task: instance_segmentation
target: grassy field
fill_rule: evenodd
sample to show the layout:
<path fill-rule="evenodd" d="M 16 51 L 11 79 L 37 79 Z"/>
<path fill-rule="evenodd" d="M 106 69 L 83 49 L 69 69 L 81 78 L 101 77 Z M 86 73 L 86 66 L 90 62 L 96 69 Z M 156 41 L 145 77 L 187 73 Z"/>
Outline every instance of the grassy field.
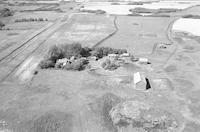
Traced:
<path fill-rule="evenodd" d="M 78 13 L 72 13 L 63 18 L 61 13 L 36 11 L 38 12 L 18 12 L 12 17 L 2 19 L 11 30 L 4 30 L 0 31 L 0 57 L 3 57 L 3 53 L 19 41 L 24 41 L 26 37 L 50 24 L 60 17 L 62 18 L 55 23 L 51 28 L 34 38 L 23 47 L 0 63 L 0 78 L 14 66 L 19 65 L 17 72 L 15 72 L 0 84 L 0 131 L 9 132 L 112 132 L 142 132 L 149 131 L 198 132 L 200 129 L 200 97 L 199 81 L 200 79 L 200 49 L 199 42 L 194 39 L 180 34 L 172 33 L 167 29 L 172 27 L 171 23 L 176 17 L 144 17 L 122 16 L 112 16 Z M 114 35 L 102 42 L 97 46 L 109 46 L 107 47 L 126 49 L 135 56 L 148 57 L 151 64 L 141 64 L 137 62 L 126 64 L 113 71 L 104 70 L 101 65 L 105 58 L 98 60 L 90 60 L 92 70 L 76 71 L 69 71 L 58 69 L 35 69 L 36 65 L 43 57 L 50 45 L 75 42 L 79 42 L 84 46 L 92 47 L 111 33 L 115 32 L 117 26 L 117 31 Z M 114 125 L 110 117 L 110 110 L 119 103 L 125 101 L 136 101 L 153 107 L 152 111 L 145 111 L 143 116 L 151 120 L 144 123 L 146 120 L 135 122 L 131 125 L 120 130 Z M 136 72 L 141 72 L 150 80 L 151 88 L 147 90 L 143 89 L 141 90 L 135 89 L 133 75 Z M 43 22 L 25 22 L 15 23 L 15 19 L 30 18 L 31 15 L 33 18 L 44 17 L 50 20 Z M 166 124 L 161 121 L 168 120 L 169 116 L 174 118 L 176 124 L 167 130 Z M 187 14 L 200 12 L 199 8 L 195 7 L 176 15 L 180 17 Z M 134 110 L 141 112 L 139 108 L 134 106 L 132 115 L 138 114 Z M 23 82 L 26 75 L 31 75 L 27 82 Z M 155 48 L 155 43 L 171 43 L 171 45 L 158 44 Z M 151 121 L 158 126 L 152 127 L 150 123 Z M 61 8 L 68 10 L 64 5 Z M 163 117 L 163 110 L 166 114 Z M 175 12 L 172 16 L 176 16 Z M 175 126 L 176 130 L 172 130 Z M 35 48 L 36 50 L 32 53 Z"/>
<path fill-rule="evenodd" d="M 172 18 L 165 18 L 145 17 L 140 17 L 122 16 L 118 16 L 117 18 L 117 22 L 118 32 L 112 37 L 105 41 L 101 44 L 98 46 L 107 46 L 115 48 L 125 48 L 130 52 L 136 54 L 150 54 L 155 43 L 163 42 L 164 43 L 169 43 L 166 33 L 169 23 L 174 19 Z M 151 23 L 153 24 L 151 26 L 150 22 Z"/>
<path fill-rule="evenodd" d="M 93 46 L 111 33 L 115 30 L 113 23 L 113 17 L 107 18 L 107 17 L 102 15 L 86 14 L 74 14 L 70 20 L 70 22 L 62 26 L 48 41 L 48 42 L 56 44 L 70 43 L 74 42 L 78 42 L 82 44 L 83 46 L 87 46 L 91 47 Z"/>

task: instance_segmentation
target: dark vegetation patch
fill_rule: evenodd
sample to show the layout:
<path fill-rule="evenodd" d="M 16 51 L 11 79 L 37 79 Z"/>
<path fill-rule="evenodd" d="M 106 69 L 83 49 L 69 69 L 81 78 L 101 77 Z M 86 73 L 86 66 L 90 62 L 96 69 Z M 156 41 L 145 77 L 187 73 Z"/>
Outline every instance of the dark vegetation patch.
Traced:
<path fill-rule="evenodd" d="M 90 10 L 82 9 L 81 12 L 84 12 L 98 14 L 105 14 L 106 12 L 102 10 Z"/>
<path fill-rule="evenodd" d="M 93 56 L 97 56 L 95 57 L 101 58 L 108 55 L 109 54 L 120 54 L 127 53 L 127 50 L 125 49 L 115 49 L 108 47 L 97 47 L 92 49 L 91 54 Z"/>
<path fill-rule="evenodd" d="M 82 70 L 87 66 L 88 62 L 88 61 L 87 57 L 91 56 L 95 56 L 97 58 L 101 58 L 108 55 L 109 54 L 114 54 L 112 53 L 118 54 L 122 54 L 127 52 L 127 50 L 121 49 L 116 49 L 105 47 L 90 48 L 86 47 L 83 48 L 80 43 L 73 43 L 73 44 L 55 45 L 51 47 L 50 48 L 44 60 L 39 64 L 40 68 L 44 69 L 49 68 L 54 68 L 54 67 L 58 68 L 62 68 L 68 70 Z M 65 59 L 64 66 L 59 66 L 60 64 L 56 63 L 61 59 Z"/>
<path fill-rule="evenodd" d="M 31 127 L 29 132 L 71 132 L 73 127 L 72 118 L 73 118 L 72 115 L 67 114 L 62 112 L 50 112 L 52 113 L 47 113 L 41 116 L 35 120 L 34 119 L 33 123 L 32 127 Z"/>
<path fill-rule="evenodd" d="M 111 5 L 120 5 L 120 3 L 116 2 L 112 2 Z"/>
<path fill-rule="evenodd" d="M 182 18 L 189 18 L 196 19 L 200 19 L 200 15 L 196 15 L 188 14 L 187 15 L 183 15 Z"/>
<path fill-rule="evenodd" d="M 48 19 L 40 18 L 24 18 L 20 19 L 16 19 L 15 22 L 28 22 L 41 21 L 48 21 Z"/>
<path fill-rule="evenodd" d="M 6 25 L 4 23 L 0 21 L 0 30 L 2 30 L 2 28 Z"/>
<path fill-rule="evenodd" d="M 143 5 L 145 3 L 143 2 L 129 2 L 128 5 Z"/>
<path fill-rule="evenodd" d="M 117 69 L 120 65 L 115 62 L 117 61 L 112 61 L 108 59 L 106 59 L 102 64 L 102 68 L 104 68 L 106 70 L 110 70 L 111 71 Z"/>
<path fill-rule="evenodd" d="M 81 70 L 85 69 L 85 68 L 88 63 L 88 61 L 84 59 L 76 59 L 76 60 L 70 63 L 66 63 L 66 66 L 65 64 L 64 69 L 69 70 L 81 71 Z"/>
<path fill-rule="evenodd" d="M 6 35 L 11 36 L 15 36 L 19 34 L 20 33 L 9 33 Z"/>
<path fill-rule="evenodd" d="M 13 16 L 14 14 L 15 13 L 8 8 L 3 8 L 5 9 L 0 9 L 0 16 L 4 17 Z"/>
<path fill-rule="evenodd" d="M 175 8 L 167 9 L 163 8 L 157 9 L 150 9 L 139 7 L 136 8 L 128 10 L 134 14 L 137 13 L 135 14 L 140 13 L 147 13 L 151 14 L 166 13 L 170 13 L 180 11 L 180 9 L 173 9 Z"/>
<path fill-rule="evenodd" d="M 140 24 L 136 23 L 133 23 L 133 25 L 138 26 Z"/>
<path fill-rule="evenodd" d="M 173 72 L 177 71 L 177 70 L 176 66 L 171 65 L 165 68 L 166 73 L 167 72 Z"/>

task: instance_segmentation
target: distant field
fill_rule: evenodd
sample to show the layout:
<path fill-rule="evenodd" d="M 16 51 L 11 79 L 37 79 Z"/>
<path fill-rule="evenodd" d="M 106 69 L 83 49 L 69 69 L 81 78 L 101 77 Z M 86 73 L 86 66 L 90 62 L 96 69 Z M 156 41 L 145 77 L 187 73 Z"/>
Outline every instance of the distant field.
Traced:
<path fill-rule="evenodd" d="M 55 42 L 53 43 L 60 44 L 67 43 L 78 42 L 82 44 L 83 46 L 87 46 L 91 47 L 101 40 L 107 36 L 115 30 L 113 23 L 113 17 L 111 17 L 109 18 L 103 15 L 87 14 L 76 14 L 74 15 L 73 15 L 69 23 L 67 23 L 60 28 L 48 41 L 50 43 Z"/>
<path fill-rule="evenodd" d="M 115 2 L 113 5 L 113 2 L 89 2 L 85 4 L 83 9 L 88 10 L 101 10 L 105 11 L 110 14 L 124 15 L 131 14 L 130 9 L 141 8 L 152 9 L 156 10 L 163 9 L 180 9 L 180 10 L 188 8 L 193 6 L 196 5 L 200 4 L 200 1 L 188 1 L 184 2 L 170 1 L 164 1 L 148 3 L 145 3 L 141 5 L 138 5 L 130 4 L 130 2 L 123 2 L 119 1 L 121 2 Z"/>
<path fill-rule="evenodd" d="M 138 17 L 122 16 L 118 16 L 117 21 L 117 25 L 119 29 L 117 33 L 112 37 L 106 41 L 105 41 L 100 45 L 98 46 L 107 46 L 115 48 L 125 48 L 130 52 L 136 54 L 150 54 L 155 43 L 162 42 L 169 43 L 169 41 L 166 34 L 168 25 L 172 22 L 173 18 L 165 18 L 145 17 Z"/>

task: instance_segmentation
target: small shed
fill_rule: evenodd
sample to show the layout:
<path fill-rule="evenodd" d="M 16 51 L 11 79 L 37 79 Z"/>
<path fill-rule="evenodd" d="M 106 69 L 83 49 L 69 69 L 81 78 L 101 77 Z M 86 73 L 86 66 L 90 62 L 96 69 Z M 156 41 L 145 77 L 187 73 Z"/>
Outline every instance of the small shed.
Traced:
<path fill-rule="evenodd" d="M 130 53 L 124 53 L 119 56 L 121 57 L 130 57 Z"/>
<path fill-rule="evenodd" d="M 117 54 L 108 54 L 108 57 L 113 58 L 120 56 Z"/>
<path fill-rule="evenodd" d="M 149 62 L 148 58 L 139 58 L 139 60 L 138 61 L 143 64 L 148 64 Z"/>
<path fill-rule="evenodd" d="M 142 90 L 147 90 L 151 88 L 150 82 L 148 78 L 146 77 L 144 76 L 146 75 L 139 73 L 141 72 L 137 72 L 135 73 L 134 73 L 133 77 L 134 87 L 135 89 Z"/>

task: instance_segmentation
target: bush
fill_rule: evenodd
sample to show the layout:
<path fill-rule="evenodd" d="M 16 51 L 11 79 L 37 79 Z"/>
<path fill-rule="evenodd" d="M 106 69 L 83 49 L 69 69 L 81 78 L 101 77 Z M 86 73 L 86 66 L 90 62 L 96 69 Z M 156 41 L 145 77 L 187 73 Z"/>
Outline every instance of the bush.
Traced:
<path fill-rule="evenodd" d="M 5 8 L 0 11 L 0 16 L 4 17 L 13 16 L 14 12 L 13 14 L 13 11 L 9 10 L 11 9 Z"/>
<path fill-rule="evenodd" d="M 105 68 L 106 66 L 111 64 L 111 61 L 108 59 L 107 59 L 102 63 L 102 67 Z"/>
<path fill-rule="evenodd" d="M 43 18 L 39 18 L 38 21 L 44 21 L 44 19 Z"/>
<path fill-rule="evenodd" d="M 91 56 L 91 52 L 90 54 L 91 50 L 92 52 L 91 48 L 86 47 L 82 48 L 81 53 L 82 58 L 83 57 L 87 57 Z"/>
<path fill-rule="evenodd" d="M 113 61 L 112 63 L 108 58 L 106 61 L 102 63 L 102 67 L 106 70 L 114 70 L 118 68 L 120 66 L 118 65 Z"/>
<path fill-rule="evenodd" d="M 53 68 L 55 66 L 55 62 L 49 59 L 44 59 L 46 60 L 42 60 L 39 65 L 40 68 L 42 69 Z"/>
<path fill-rule="evenodd" d="M 85 67 L 88 63 L 89 62 L 85 59 L 77 59 L 79 60 L 75 60 L 75 61 L 71 63 L 67 63 L 64 68 L 64 69 L 69 70 L 76 70 L 80 71 L 84 69 L 85 69 Z"/>
<path fill-rule="evenodd" d="M 6 25 L 4 23 L 0 21 L 0 29 L 1 29 Z"/>
<path fill-rule="evenodd" d="M 79 71 L 84 69 L 84 64 L 82 60 L 78 60 L 74 61 L 74 63 L 72 63 L 73 70 L 78 70 Z"/>

